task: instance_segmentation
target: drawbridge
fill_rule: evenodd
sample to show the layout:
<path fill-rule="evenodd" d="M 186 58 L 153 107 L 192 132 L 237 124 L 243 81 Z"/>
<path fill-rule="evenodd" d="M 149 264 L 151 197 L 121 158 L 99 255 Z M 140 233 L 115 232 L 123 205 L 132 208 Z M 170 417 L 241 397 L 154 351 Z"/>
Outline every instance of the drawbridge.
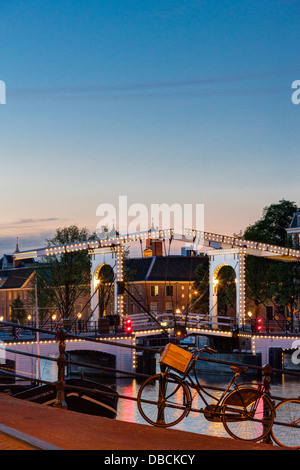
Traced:
<path fill-rule="evenodd" d="M 176 241 L 208 248 L 207 254 L 210 262 L 209 273 L 209 296 L 210 300 L 209 323 L 212 329 L 218 329 L 217 284 L 216 280 L 220 269 L 224 266 L 231 266 L 235 272 L 236 278 L 236 324 L 237 328 L 243 328 L 246 322 L 245 301 L 245 257 L 248 255 L 288 262 L 300 262 L 300 250 L 247 240 L 242 238 L 188 229 L 181 233 L 175 233 L 174 229 L 158 230 L 153 229 L 146 231 L 123 235 L 117 235 L 74 243 L 44 247 L 32 250 L 19 252 L 14 254 L 16 261 L 28 258 L 39 258 L 76 252 L 87 250 L 91 258 L 91 303 L 92 319 L 96 321 L 99 319 L 99 302 L 97 302 L 95 294 L 99 288 L 99 282 L 98 277 L 100 269 L 105 265 L 110 266 L 114 274 L 112 282 L 114 286 L 114 314 L 122 318 L 124 314 L 124 294 L 132 295 L 124 284 L 124 270 L 123 261 L 125 248 L 129 245 L 136 243 L 141 243 L 146 240 Z M 140 305 L 143 312 L 158 325 L 161 325 L 150 310 Z"/>

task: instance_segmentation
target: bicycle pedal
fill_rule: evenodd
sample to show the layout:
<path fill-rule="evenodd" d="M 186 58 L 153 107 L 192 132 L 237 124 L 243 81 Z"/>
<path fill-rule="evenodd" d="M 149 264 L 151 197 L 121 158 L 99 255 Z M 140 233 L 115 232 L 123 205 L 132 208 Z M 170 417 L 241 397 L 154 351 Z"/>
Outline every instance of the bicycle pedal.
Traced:
<path fill-rule="evenodd" d="M 204 410 L 204 416 L 206 419 L 207 420 L 213 422 L 221 422 L 222 420 L 221 412 L 221 408 L 222 407 L 211 404 L 213 405 L 207 405 L 205 409 Z"/>

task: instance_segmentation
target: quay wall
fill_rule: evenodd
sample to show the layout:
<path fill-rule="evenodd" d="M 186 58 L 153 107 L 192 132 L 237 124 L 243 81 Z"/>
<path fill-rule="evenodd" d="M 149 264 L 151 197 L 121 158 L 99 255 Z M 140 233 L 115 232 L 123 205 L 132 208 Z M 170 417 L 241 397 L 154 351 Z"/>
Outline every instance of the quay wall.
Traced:
<path fill-rule="evenodd" d="M 136 362 L 136 356 L 135 349 L 123 347 L 113 344 L 106 344 L 100 340 L 96 342 L 85 340 L 79 340 L 66 340 L 66 353 L 73 351 L 79 352 L 88 350 L 93 351 L 98 351 L 113 355 L 116 357 L 116 369 L 131 372 L 135 372 Z M 21 342 L 6 343 L 7 348 L 26 353 L 37 354 L 39 348 L 39 355 L 57 358 L 59 354 L 58 351 L 58 343 L 52 340 L 40 342 L 38 348 L 36 341 L 19 343 Z M 9 361 L 11 370 L 11 363 L 14 363 L 14 368 L 11 372 L 28 375 L 29 378 L 37 378 L 37 358 L 31 357 L 6 350 L 5 353 L 5 360 L 7 365 Z M 130 337 L 127 338 L 105 338 L 109 341 L 123 344 L 134 345 L 135 339 Z M 56 369 L 56 363 L 51 361 L 51 362 Z M 1 368 L 6 368 L 4 363 Z M 117 377 L 122 374 L 116 374 Z"/>

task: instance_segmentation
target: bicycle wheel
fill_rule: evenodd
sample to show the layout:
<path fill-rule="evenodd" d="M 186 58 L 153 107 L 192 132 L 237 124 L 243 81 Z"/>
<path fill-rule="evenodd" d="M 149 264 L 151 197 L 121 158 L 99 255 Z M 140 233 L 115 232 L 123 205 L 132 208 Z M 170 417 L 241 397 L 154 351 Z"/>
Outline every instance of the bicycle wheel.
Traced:
<path fill-rule="evenodd" d="M 264 438 L 271 430 L 274 419 L 274 407 L 272 401 L 262 392 L 254 388 L 248 387 L 243 387 L 228 394 L 223 401 L 222 416 L 223 425 L 230 436 L 236 439 L 248 441 L 258 441 Z"/>
<path fill-rule="evenodd" d="M 137 402 L 139 411 L 145 420 L 152 425 L 160 427 L 169 427 L 175 425 L 185 417 L 189 410 L 191 399 L 190 393 L 188 387 L 176 375 L 156 374 L 145 381 L 140 387 L 137 398 Z"/>
<path fill-rule="evenodd" d="M 275 410 L 275 420 L 272 429 L 272 437 L 279 446 L 283 446 L 287 448 L 294 449 L 300 449 L 300 399 L 287 399 L 280 402 L 276 405 Z"/>

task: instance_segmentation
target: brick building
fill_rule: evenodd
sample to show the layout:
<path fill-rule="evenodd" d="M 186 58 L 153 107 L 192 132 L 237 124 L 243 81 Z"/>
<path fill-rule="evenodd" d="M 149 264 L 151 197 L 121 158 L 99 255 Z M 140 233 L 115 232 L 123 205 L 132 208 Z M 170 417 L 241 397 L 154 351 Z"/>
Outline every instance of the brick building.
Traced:
<path fill-rule="evenodd" d="M 125 268 L 125 275 L 127 288 L 134 297 L 145 307 L 154 313 L 167 313 L 184 312 L 189 304 L 191 298 L 193 285 L 195 280 L 195 272 L 199 264 L 203 263 L 206 258 L 198 256 L 147 256 L 144 258 L 133 258 L 126 261 Z M 141 308 L 131 297 L 127 295 L 124 306 L 126 314 L 142 313 Z"/>
<path fill-rule="evenodd" d="M 30 296 L 30 290 L 32 292 L 35 268 L 21 267 L 19 268 L 13 268 L 0 270 L 0 316 L 1 320 L 8 321 L 10 320 L 10 310 L 12 302 L 19 296 L 25 306 L 30 304 L 32 298 Z"/>

